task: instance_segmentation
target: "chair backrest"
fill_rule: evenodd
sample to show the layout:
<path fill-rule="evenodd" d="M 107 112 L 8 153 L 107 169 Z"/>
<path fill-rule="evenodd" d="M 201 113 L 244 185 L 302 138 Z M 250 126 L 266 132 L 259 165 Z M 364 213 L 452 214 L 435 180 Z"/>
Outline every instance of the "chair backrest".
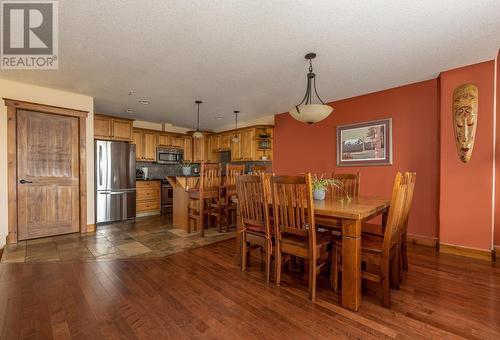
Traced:
<path fill-rule="evenodd" d="M 409 178 L 409 182 L 408 191 L 406 197 L 406 198 L 401 226 L 401 230 L 400 232 L 406 237 L 407 230 L 409 218 L 409 216 L 412 204 L 415 185 L 416 179 L 416 174 L 415 172 L 411 172 L 409 173 L 408 174 Z"/>
<path fill-rule="evenodd" d="M 208 163 L 202 162 L 200 167 L 200 171 L 199 190 L 202 191 L 218 190 L 221 185 L 221 165 L 218 163 Z"/>
<path fill-rule="evenodd" d="M 332 178 L 341 181 L 343 185 L 342 189 L 335 187 L 332 188 L 332 194 L 335 196 L 345 196 L 346 193 L 352 198 L 359 198 L 360 182 L 360 175 L 358 171 L 356 174 L 344 174 L 332 173 Z"/>
<path fill-rule="evenodd" d="M 234 187 L 236 184 L 236 180 L 237 176 L 242 175 L 244 174 L 245 170 L 245 165 L 243 164 L 238 165 L 232 164 L 227 164 L 226 167 L 226 172 L 225 185 L 229 187 Z"/>
<path fill-rule="evenodd" d="M 304 176 L 272 176 L 272 194 L 275 230 L 277 239 L 281 239 L 285 233 L 309 238 L 309 247 L 316 247 L 316 235 L 312 193 L 311 174 L 308 173 Z"/>
<path fill-rule="evenodd" d="M 392 197 L 389 210 L 387 222 L 384 234 L 383 247 L 383 254 L 388 255 L 392 247 L 399 239 L 400 232 L 403 219 L 405 205 L 409 186 L 410 178 L 409 173 L 402 175 L 399 171 L 396 175 L 395 180 Z"/>
<path fill-rule="evenodd" d="M 240 219 L 242 226 L 242 230 L 246 229 L 248 225 L 256 226 L 265 231 L 266 237 L 270 237 L 271 233 L 269 219 L 269 197 L 266 195 L 264 187 L 264 175 L 241 175 L 236 177 L 236 183 L 238 202 L 238 207 L 240 214 Z"/>
<path fill-rule="evenodd" d="M 260 165 L 252 165 L 250 168 L 250 172 L 253 174 L 266 173 L 268 166 Z"/>
<path fill-rule="evenodd" d="M 272 182 L 272 178 L 274 175 L 274 173 L 263 173 L 264 177 L 264 187 L 265 193 L 269 200 L 272 196 L 272 188 L 271 190 Z"/>

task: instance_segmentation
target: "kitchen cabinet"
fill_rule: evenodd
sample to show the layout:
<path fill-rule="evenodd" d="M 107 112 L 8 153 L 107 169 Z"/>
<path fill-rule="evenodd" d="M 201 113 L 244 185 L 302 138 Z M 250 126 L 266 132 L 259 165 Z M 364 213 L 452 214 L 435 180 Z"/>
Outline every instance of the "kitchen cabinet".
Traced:
<path fill-rule="evenodd" d="M 231 161 L 240 161 L 242 160 L 241 147 L 241 134 L 240 132 L 236 132 L 232 134 L 232 138 L 235 136 L 237 136 L 239 140 L 238 142 L 235 142 L 231 140 Z"/>
<path fill-rule="evenodd" d="M 231 161 L 251 161 L 255 159 L 255 129 L 247 129 L 245 130 L 238 131 L 232 134 L 232 138 L 234 135 L 238 136 L 239 141 L 235 142 L 231 141 Z"/>
<path fill-rule="evenodd" d="M 206 161 L 205 144 L 205 138 L 193 138 L 193 160 L 198 163 L 201 162 Z"/>
<path fill-rule="evenodd" d="M 155 213 L 160 213 L 161 201 L 161 181 L 144 181 L 140 180 L 136 182 L 136 214 L 138 215 L 142 214 L 143 215 Z"/>
<path fill-rule="evenodd" d="M 171 135 L 170 138 L 170 146 L 174 147 L 183 148 L 184 146 L 184 139 L 182 136 L 176 135 Z"/>
<path fill-rule="evenodd" d="M 226 133 L 219 135 L 218 144 L 218 149 L 228 150 L 231 149 L 231 140 L 234 135 L 235 134 L 229 133 Z"/>
<path fill-rule="evenodd" d="M 133 134 L 133 143 L 136 144 L 136 160 L 146 162 L 155 162 L 156 159 L 157 136 L 156 132 L 147 130 L 134 129 Z"/>
<path fill-rule="evenodd" d="M 187 161 L 193 162 L 194 161 L 193 154 L 193 138 L 191 137 L 184 137 L 184 145 L 183 149 L 184 149 L 183 159 Z"/>
<path fill-rule="evenodd" d="M 94 117 L 94 139 L 105 140 L 128 141 L 128 142 L 132 141 L 132 120 L 116 118 L 108 116 L 100 115 L 96 114 Z"/>
<path fill-rule="evenodd" d="M 170 146 L 170 136 L 169 134 L 159 133 L 158 136 L 158 146 L 161 146 L 166 147 Z"/>

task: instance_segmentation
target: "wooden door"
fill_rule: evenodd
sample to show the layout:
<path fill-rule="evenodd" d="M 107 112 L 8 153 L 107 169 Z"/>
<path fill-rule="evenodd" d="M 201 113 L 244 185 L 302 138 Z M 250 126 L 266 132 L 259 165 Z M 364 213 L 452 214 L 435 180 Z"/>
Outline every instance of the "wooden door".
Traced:
<path fill-rule="evenodd" d="M 133 132 L 132 139 L 132 143 L 137 145 L 136 146 L 136 160 L 139 161 L 143 161 L 144 159 L 144 142 L 143 133 L 142 131 L 134 130 Z"/>
<path fill-rule="evenodd" d="M 80 231 L 79 168 L 79 122 L 77 117 L 62 116 L 23 110 L 17 110 L 17 187 L 18 239 L 23 240 Z"/>
<path fill-rule="evenodd" d="M 188 137 L 184 138 L 184 154 L 183 156 L 184 160 L 191 161 L 192 163 L 193 159 L 193 140 L 191 137 Z"/>
<path fill-rule="evenodd" d="M 106 140 L 111 139 L 112 134 L 111 127 L 112 124 L 110 119 L 108 118 L 95 116 L 94 119 L 94 137 L 98 139 L 104 139 Z"/>
<path fill-rule="evenodd" d="M 240 137 L 241 149 L 241 158 L 246 161 L 253 160 L 254 160 L 255 156 L 255 131 L 252 129 L 248 129 L 250 130 L 245 130 L 241 131 Z"/>
<path fill-rule="evenodd" d="M 148 161 L 156 161 L 156 148 L 157 146 L 156 133 L 147 131 L 144 131 L 143 135 L 144 137 L 144 156 L 143 160 Z"/>
<path fill-rule="evenodd" d="M 132 137 L 132 122 L 130 121 L 118 120 L 113 120 L 112 129 L 113 129 L 113 133 L 112 135 L 114 140 L 127 141 L 131 141 Z"/>

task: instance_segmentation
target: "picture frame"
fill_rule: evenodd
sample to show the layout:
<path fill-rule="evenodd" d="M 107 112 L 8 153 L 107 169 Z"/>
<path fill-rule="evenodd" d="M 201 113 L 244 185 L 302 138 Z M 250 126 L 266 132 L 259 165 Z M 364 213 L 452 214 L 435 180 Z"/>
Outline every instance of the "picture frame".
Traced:
<path fill-rule="evenodd" d="M 337 146 L 337 166 L 375 166 L 392 165 L 392 118 L 388 118 L 373 121 L 337 126 L 336 130 Z"/>

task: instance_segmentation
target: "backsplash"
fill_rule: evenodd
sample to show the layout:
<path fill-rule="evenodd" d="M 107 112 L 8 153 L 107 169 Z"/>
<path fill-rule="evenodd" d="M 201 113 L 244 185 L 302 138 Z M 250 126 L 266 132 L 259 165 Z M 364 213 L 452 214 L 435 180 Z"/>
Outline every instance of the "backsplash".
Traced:
<path fill-rule="evenodd" d="M 146 162 L 136 162 L 136 169 L 148 168 L 148 179 L 162 179 L 168 176 L 182 176 L 182 169 L 180 165 L 176 164 L 162 164 Z M 234 164 L 245 163 L 245 173 L 248 173 L 250 171 L 250 167 L 254 165 L 264 165 L 269 167 L 269 171 L 271 171 L 272 163 L 271 161 L 253 161 L 249 162 L 234 162 Z M 196 163 L 192 165 L 193 169 L 195 167 L 199 168 L 200 165 Z M 223 168 L 223 173 L 225 172 Z"/>

